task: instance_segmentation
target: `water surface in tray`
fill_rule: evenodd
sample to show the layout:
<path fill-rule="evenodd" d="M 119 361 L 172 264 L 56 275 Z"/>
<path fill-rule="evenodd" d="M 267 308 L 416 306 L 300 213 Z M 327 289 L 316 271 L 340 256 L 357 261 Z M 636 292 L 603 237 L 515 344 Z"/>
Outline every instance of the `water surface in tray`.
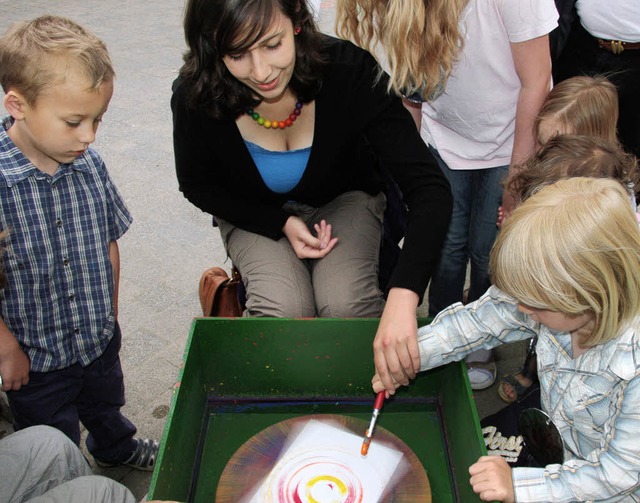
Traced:
<path fill-rule="evenodd" d="M 312 415 L 321 418 L 322 414 L 345 415 L 360 419 L 367 425 L 372 415 L 373 400 L 359 399 L 283 400 L 275 398 L 225 399 L 209 396 L 202 427 L 199 462 L 194 474 L 196 478 L 192 486 L 193 501 L 212 501 L 221 474 L 230 458 L 246 441 L 269 426 L 292 418 Z M 434 496 L 438 495 L 437 501 L 454 501 L 452 495 L 450 466 L 442 424 L 441 412 L 436 399 L 394 399 L 386 402 L 376 424 L 397 436 L 411 448 L 427 471 Z M 353 433 L 364 435 L 365 431 Z"/>

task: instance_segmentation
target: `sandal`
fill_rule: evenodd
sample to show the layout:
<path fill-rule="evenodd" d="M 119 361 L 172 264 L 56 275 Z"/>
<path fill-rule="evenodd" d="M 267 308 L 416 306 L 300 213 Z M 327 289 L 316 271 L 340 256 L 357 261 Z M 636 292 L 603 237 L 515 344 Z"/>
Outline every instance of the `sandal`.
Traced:
<path fill-rule="evenodd" d="M 471 362 L 466 362 L 470 384 L 473 390 L 482 390 L 491 386 L 496 381 L 497 370 L 495 361 L 482 362 L 480 361 L 473 361 Z"/>
<path fill-rule="evenodd" d="M 537 337 L 532 337 L 530 341 L 524 364 L 521 370 L 509 375 L 504 376 L 501 380 L 498 389 L 498 394 L 501 400 L 508 404 L 519 402 L 528 395 L 529 392 L 534 390 L 538 387 L 537 368 L 537 356 L 536 351 Z M 511 386 L 515 392 L 515 398 L 511 398 L 505 389 L 506 385 Z M 527 386 L 518 381 L 517 376 L 530 380 L 531 384 Z"/>
<path fill-rule="evenodd" d="M 159 443 L 155 440 L 144 438 L 136 438 L 137 445 L 129 458 L 123 462 L 105 462 L 94 458 L 98 466 L 103 467 L 114 467 L 120 465 L 126 465 L 142 471 L 153 471 L 159 448 Z"/>
<path fill-rule="evenodd" d="M 501 378 L 498 389 L 498 394 L 501 400 L 508 404 L 521 401 L 528 393 L 536 383 L 533 379 L 531 384 L 527 386 L 523 385 L 515 376 L 520 375 L 526 378 L 526 377 L 520 370 L 514 374 L 506 375 Z M 513 398 L 505 391 L 505 385 L 511 386 L 515 392 L 515 398 Z"/>

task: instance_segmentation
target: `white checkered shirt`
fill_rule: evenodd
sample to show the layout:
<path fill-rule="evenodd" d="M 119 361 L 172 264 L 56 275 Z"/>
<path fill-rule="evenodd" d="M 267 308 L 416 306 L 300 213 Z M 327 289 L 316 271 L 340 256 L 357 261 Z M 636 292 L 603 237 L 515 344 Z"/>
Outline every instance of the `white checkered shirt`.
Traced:
<path fill-rule="evenodd" d="M 536 350 L 542 405 L 560 431 L 565 445 L 565 462 L 541 468 L 513 468 L 512 475 L 516 502 L 619 501 L 640 501 L 640 317 L 636 318 L 630 327 L 614 339 L 590 349 L 575 359 L 571 356 L 571 335 L 566 332 L 555 332 L 519 312 L 515 300 L 492 286 L 484 296 L 469 305 L 455 304 L 439 314 L 431 325 L 420 328 L 418 332 L 422 369 L 432 368 L 452 361 L 457 361 L 476 349 L 485 349 L 539 335 Z"/>

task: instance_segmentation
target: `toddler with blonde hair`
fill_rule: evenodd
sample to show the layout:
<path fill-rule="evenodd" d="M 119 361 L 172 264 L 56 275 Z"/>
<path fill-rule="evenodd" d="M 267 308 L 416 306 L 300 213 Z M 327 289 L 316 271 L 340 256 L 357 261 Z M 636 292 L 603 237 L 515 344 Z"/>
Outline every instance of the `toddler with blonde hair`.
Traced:
<path fill-rule="evenodd" d="M 640 234 L 635 214 L 624 186 L 614 180 L 575 177 L 545 186 L 516 208 L 505 224 L 492 249 L 490 263 L 494 284 L 480 299 L 467 305 L 455 304 L 441 312 L 431 324 L 418 330 L 421 371 L 463 359 L 466 354 L 479 348 L 490 349 L 502 344 L 538 336 L 538 364 L 542 407 L 558 429 L 564 444 L 564 462 L 541 467 L 511 468 L 501 456 L 484 456 L 470 467 L 470 483 L 483 501 L 495 500 L 509 502 L 588 501 L 598 500 L 619 501 L 640 498 L 640 420 L 636 407 L 640 399 Z M 372 380 L 375 392 L 386 389 L 377 373 Z M 393 393 L 400 384 L 396 382 L 386 392 Z"/>

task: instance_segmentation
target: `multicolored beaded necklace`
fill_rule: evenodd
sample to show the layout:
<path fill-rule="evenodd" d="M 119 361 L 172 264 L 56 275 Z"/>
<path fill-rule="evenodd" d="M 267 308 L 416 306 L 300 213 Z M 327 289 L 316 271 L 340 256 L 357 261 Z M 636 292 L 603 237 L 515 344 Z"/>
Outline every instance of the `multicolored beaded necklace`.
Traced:
<path fill-rule="evenodd" d="M 301 101 L 297 101 L 294 109 L 287 119 L 282 121 L 271 121 L 260 116 L 257 112 L 250 108 L 247 110 L 247 114 L 255 121 L 260 125 L 268 129 L 284 129 L 293 125 L 296 120 L 300 114 L 303 104 Z"/>

